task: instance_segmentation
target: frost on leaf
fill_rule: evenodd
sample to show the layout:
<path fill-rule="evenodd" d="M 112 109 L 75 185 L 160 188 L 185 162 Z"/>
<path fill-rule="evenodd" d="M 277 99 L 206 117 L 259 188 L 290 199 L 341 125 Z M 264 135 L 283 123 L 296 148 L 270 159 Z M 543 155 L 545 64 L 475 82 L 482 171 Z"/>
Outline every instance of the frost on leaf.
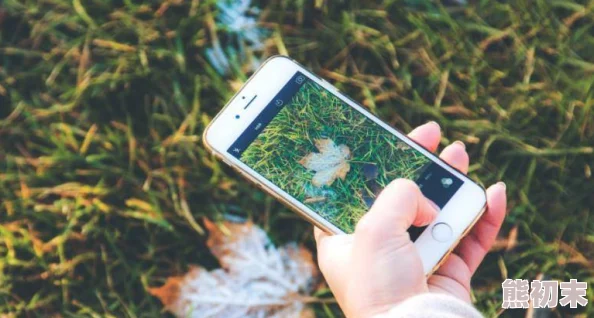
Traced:
<path fill-rule="evenodd" d="M 302 158 L 299 163 L 309 170 L 312 170 L 316 172 L 312 180 L 312 184 L 317 187 L 325 185 L 329 186 L 338 178 L 344 179 L 351 168 L 347 160 L 350 158 L 350 149 L 345 145 L 341 145 L 337 146 L 331 139 L 315 139 L 315 145 L 319 152 L 320 153 L 311 153 Z"/>
<path fill-rule="evenodd" d="M 163 286 L 149 289 L 150 293 L 160 299 L 166 308 L 178 317 L 308 317 L 313 314 L 305 304 L 313 298 L 309 295 L 318 279 L 318 272 L 310 252 L 303 247 L 296 244 L 289 244 L 280 248 L 273 246 L 263 230 L 250 222 L 237 223 L 229 221 L 223 222 L 220 227 L 209 221 L 205 221 L 209 234 L 207 245 L 213 254 L 219 261 L 223 268 L 210 271 L 200 267 L 194 267 L 182 277 L 169 277 Z"/>
<path fill-rule="evenodd" d="M 210 28 L 212 39 L 212 47 L 207 49 L 205 53 L 207 59 L 219 74 L 225 75 L 230 74 L 238 62 L 247 67 L 244 71 L 257 69 L 261 63 L 261 56 L 265 46 L 264 43 L 270 32 L 263 28 L 258 21 L 261 11 L 256 7 L 252 5 L 252 0 L 220 0 L 214 2 L 218 10 L 216 12 L 216 25 L 207 20 L 207 24 Z M 219 34 L 225 36 L 219 40 Z"/>

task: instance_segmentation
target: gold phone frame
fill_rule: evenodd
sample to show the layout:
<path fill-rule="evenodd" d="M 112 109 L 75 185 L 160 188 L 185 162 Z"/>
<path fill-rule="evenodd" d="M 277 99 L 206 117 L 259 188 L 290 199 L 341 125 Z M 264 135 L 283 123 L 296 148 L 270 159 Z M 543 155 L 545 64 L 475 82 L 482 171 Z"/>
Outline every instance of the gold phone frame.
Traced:
<path fill-rule="evenodd" d="M 309 212 L 302 209 L 282 194 L 264 184 L 248 173 L 244 171 L 238 166 L 228 161 L 223 154 L 220 153 L 208 142 L 207 133 L 220 116 L 228 109 L 242 91 L 257 74 L 261 70 L 272 60 L 279 57 L 288 58 L 284 56 L 273 56 L 263 63 L 235 94 L 212 120 L 203 132 L 203 143 L 207 150 L 253 184 L 278 200 L 301 217 L 329 234 L 340 234 L 328 227 L 313 216 Z M 486 200 L 479 212 L 453 243 L 449 248 L 435 264 L 426 274 L 427 278 L 431 275 L 446 261 L 448 257 L 455 249 L 459 243 L 470 231 L 486 210 L 487 206 Z M 385 122 L 364 108 L 361 108 L 364 112 L 387 125 Z M 431 153 L 435 158 L 455 170 L 455 168 L 438 158 L 435 154 Z M 485 191 L 482 186 L 466 176 L 466 179 L 471 181 Z M 297 62 L 289 58 L 294 63 L 302 69 L 308 70 Z M 318 80 L 325 81 L 310 71 L 307 75 L 314 75 Z M 389 126 L 393 129 L 405 136 L 399 129 Z M 408 138 L 411 141 L 424 149 L 422 146 L 412 139 Z M 343 96 L 350 99 L 347 95 L 337 96 L 344 100 Z"/>

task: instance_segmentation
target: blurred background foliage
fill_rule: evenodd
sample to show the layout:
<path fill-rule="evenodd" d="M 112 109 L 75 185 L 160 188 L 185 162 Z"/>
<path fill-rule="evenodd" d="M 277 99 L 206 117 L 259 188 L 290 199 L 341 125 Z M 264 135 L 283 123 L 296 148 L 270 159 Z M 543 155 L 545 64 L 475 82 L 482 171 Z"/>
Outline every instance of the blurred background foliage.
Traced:
<path fill-rule="evenodd" d="M 18 315 L 73 315 L 154 316 L 162 314 L 161 304 L 146 292 L 148 286 L 161 285 L 167 276 L 183 274 L 191 263 L 216 268 L 216 262 L 204 246 L 203 217 L 217 220 L 225 213 L 248 216 L 265 228 L 277 244 L 295 240 L 313 248 L 311 227 L 270 197 L 257 190 L 213 158 L 201 145 L 201 132 L 263 58 L 285 53 L 317 72 L 391 124 L 405 131 L 432 119 L 440 123 L 445 133 L 442 146 L 457 139 L 464 141 L 472 158 L 471 177 L 485 184 L 506 180 L 509 196 L 509 212 L 500 239 L 473 280 L 475 304 L 488 316 L 525 314 L 521 312 L 501 312 L 501 283 L 506 277 L 532 279 L 543 276 L 564 281 L 573 278 L 589 282 L 588 299 L 594 299 L 594 181 L 591 174 L 594 163 L 594 56 L 594 1 L 525 0 L 521 1 L 412 1 L 284 0 L 223 2 L 204 0 L 135 1 L 131 0 L 5 0 L 0 3 L 0 312 Z M 591 303 L 586 309 L 557 308 L 555 315 L 594 314 Z M 313 304 L 320 316 L 341 315 L 335 305 Z M 327 289 L 319 289 L 317 296 L 331 297 Z"/>

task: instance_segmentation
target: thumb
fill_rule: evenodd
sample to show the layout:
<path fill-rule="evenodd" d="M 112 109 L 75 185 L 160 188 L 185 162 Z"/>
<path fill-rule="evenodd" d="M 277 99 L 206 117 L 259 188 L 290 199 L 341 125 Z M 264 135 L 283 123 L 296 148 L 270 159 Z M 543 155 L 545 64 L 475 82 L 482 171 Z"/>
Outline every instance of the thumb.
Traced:
<path fill-rule="evenodd" d="M 377 240 L 376 243 L 381 243 L 387 240 L 393 240 L 396 238 L 401 238 L 403 243 L 411 242 L 407 230 L 411 225 L 422 226 L 429 224 L 436 216 L 439 210 L 436 204 L 424 197 L 416 183 L 406 179 L 397 179 L 389 184 L 379 195 L 371 209 L 357 224 L 356 233 L 361 233 L 360 236 L 366 240 Z"/>
<path fill-rule="evenodd" d="M 423 196 L 418 186 L 412 181 L 404 179 L 398 179 L 389 184 L 378 197 L 370 210 L 358 223 L 354 235 L 352 255 L 355 277 L 349 285 L 347 295 L 351 313 L 356 316 L 371 316 L 385 311 L 404 299 L 427 290 L 426 281 L 421 260 L 415 247 L 409 236 L 407 229 L 412 225 L 422 226 L 431 222 L 437 214 L 438 208 L 430 201 Z"/>

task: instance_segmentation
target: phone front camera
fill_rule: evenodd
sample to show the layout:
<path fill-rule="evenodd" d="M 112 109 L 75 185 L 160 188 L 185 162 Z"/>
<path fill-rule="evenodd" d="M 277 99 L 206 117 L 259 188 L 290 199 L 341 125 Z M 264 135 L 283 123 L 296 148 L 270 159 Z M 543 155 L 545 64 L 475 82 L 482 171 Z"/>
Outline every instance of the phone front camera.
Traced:
<path fill-rule="evenodd" d="M 235 118 L 238 119 L 240 118 L 240 115 L 236 115 Z"/>

